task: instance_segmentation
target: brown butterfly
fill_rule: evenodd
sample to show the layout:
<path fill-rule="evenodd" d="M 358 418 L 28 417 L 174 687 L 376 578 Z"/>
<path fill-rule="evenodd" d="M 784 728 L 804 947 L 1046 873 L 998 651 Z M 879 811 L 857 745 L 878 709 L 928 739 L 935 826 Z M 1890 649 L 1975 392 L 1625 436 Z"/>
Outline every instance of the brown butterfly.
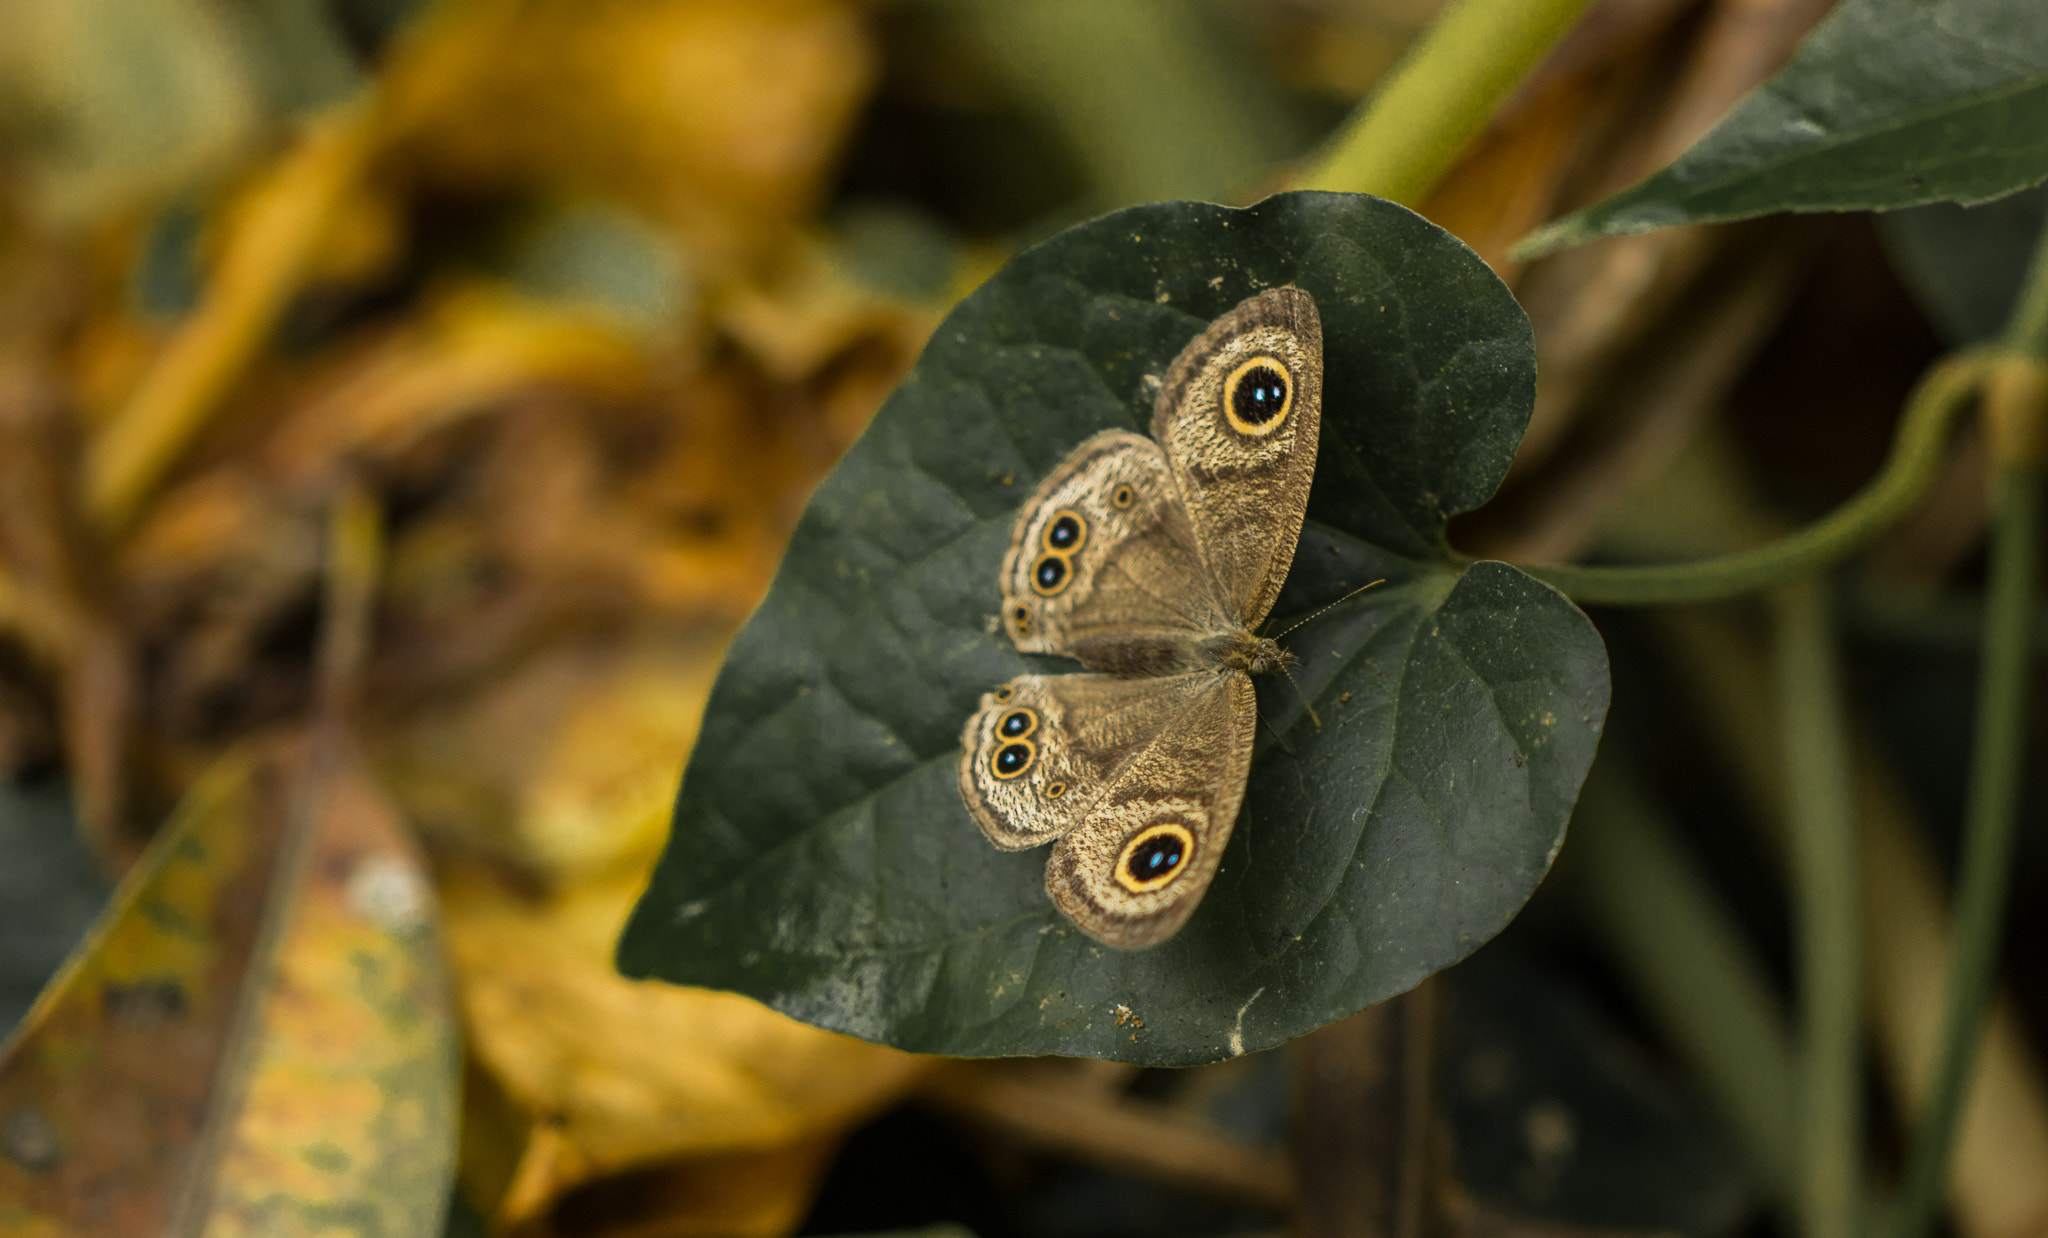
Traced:
<path fill-rule="evenodd" d="M 1049 897 L 1084 933 L 1111 946 L 1136 948 L 1163 942 L 1183 925 L 1212 881 L 1243 799 L 1257 722 L 1252 675 L 1285 669 L 1293 660 L 1273 640 L 1255 635 L 1288 574 L 1305 513 L 1318 446 L 1322 356 L 1320 320 L 1312 296 L 1288 286 L 1252 296 L 1211 324 L 1173 361 L 1157 399 L 1151 439 L 1122 429 L 1100 432 L 1077 446 L 1023 505 L 1002 568 L 1003 626 L 1020 651 L 1073 657 L 1096 673 L 1021 676 L 985 695 L 962 735 L 961 795 L 989 840 L 1002 849 L 1024 849 L 1057 839 L 1045 871 Z"/>

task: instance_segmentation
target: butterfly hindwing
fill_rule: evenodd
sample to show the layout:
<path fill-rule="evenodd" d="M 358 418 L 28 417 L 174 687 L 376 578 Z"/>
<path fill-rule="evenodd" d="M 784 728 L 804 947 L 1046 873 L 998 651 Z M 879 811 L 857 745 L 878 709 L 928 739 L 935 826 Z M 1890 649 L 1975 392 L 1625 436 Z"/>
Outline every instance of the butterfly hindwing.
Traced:
<path fill-rule="evenodd" d="M 961 793 L 987 838 L 1001 849 L 1023 849 L 1041 844 L 1075 829 L 1126 768 L 1148 748 L 1213 675 L 1127 678 L 1096 674 L 1023 675 L 987 694 L 965 728 L 960 773 Z"/>
<path fill-rule="evenodd" d="M 1124 948 L 1142 948 L 1171 937 L 1194 910 L 1210 886 L 1235 823 L 1246 786 L 1256 723 L 1255 695 L 1250 677 L 1240 672 L 1177 677 L 1197 682 L 1149 744 L 1122 768 L 1079 823 L 1055 845 L 1046 868 L 1047 892 L 1059 909 L 1097 941 Z"/>

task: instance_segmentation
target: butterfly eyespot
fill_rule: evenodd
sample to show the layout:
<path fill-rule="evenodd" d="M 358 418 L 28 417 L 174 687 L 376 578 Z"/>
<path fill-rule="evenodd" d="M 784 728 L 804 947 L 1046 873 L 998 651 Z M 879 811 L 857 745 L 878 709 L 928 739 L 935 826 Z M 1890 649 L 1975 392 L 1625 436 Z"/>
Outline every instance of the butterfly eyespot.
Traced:
<path fill-rule="evenodd" d="M 1251 437 L 1263 437 L 1277 431 L 1291 410 L 1293 387 L 1284 363 L 1268 355 L 1258 355 L 1241 363 L 1223 380 L 1222 407 L 1230 426 L 1239 433 Z"/>
<path fill-rule="evenodd" d="M 1021 738 L 1030 734 L 1036 728 L 1038 721 L 1036 714 L 1030 709 L 1017 709 L 1003 716 L 997 726 L 998 734 L 1005 738 Z"/>
<path fill-rule="evenodd" d="M 1193 834 L 1179 822 L 1165 821 L 1156 823 L 1138 834 L 1127 843 L 1116 863 L 1114 875 L 1118 883 L 1131 893 L 1146 893 L 1163 888 L 1185 871 L 1195 849 Z"/>
<path fill-rule="evenodd" d="M 1046 527 L 1041 538 L 1046 550 L 1063 553 L 1072 553 L 1085 541 L 1087 530 L 1086 522 L 1076 513 L 1070 510 L 1063 510 L 1056 513 L 1053 519 Z"/>
<path fill-rule="evenodd" d="M 1135 500 L 1135 492 L 1129 484 L 1119 484 L 1112 493 L 1111 502 L 1116 508 L 1123 509 L 1129 508 Z"/>
<path fill-rule="evenodd" d="M 999 703 L 1008 702 L 1016 693 L 1012 686 L 1006 685 L 995 690 L 992 698 Z M 1021 622 L 1023 617 L 1029 614 L 1020 608 L 1019 617 Z"/>
<path fill-rule="evenodd" d="M 1064 795 L 1067 789 L 1067 783 L 1056 781 L 1044 787 L 1043 795 L 1048 799 L 1057 799 Z"/>
<path fill-rule="evenodd" d="M 1035 746 L 1024 740 L 1018 740 L 1002 745 L 991 758 L 991 771 L 998 780 L 1008 780 L 1018 777 L 1029 769 L 1035 757 Z"/>
<path fill-rule="evenodd" d="M 1029 635 L 1031 628 L 1031 612 L 1027 605 L 1018 605 L 1013 609 L 1012 618 L 1016 630 L 1019 635 Z"/>
<path fill-rule="evenodd" d="M 1031 582 L 1034 590 L 1042 595 L 1049 596 L 1057 594 L 1069 583 L 1071 576 L 1069 564 L 1064 556 L 1056 553 L 1048 553 L 1040 558 L 1032 567 Z"/>

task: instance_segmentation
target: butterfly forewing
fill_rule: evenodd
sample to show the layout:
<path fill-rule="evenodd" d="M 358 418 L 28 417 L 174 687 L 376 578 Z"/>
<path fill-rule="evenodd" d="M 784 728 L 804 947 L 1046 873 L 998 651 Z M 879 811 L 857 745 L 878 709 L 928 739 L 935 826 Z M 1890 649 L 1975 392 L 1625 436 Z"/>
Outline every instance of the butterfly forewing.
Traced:
<path fill-rule="evenodd" d="M 1319 437 L 1322 354 L 1320 321 L 1313 299 L 1303 290 L 1284 286 L 1246 300 L 1188 345 L 1170 368 L 1156 403 L 1153 431 L 1173 471 L 1197 548 L 1234 622 L 1252 629 L 1269 613 L 1288 572 L 1305 514 Z"/>
<path fill-rule="evenodd" d="M 1105 431 L 1081 443 L 1024 506 L 1003 567 L 1005 628 L 1022 651 L 1068 655 L 1091 667 L 1121 674 L 1155 674 L 1182 669 L 1200 635 L 1228 619 L 1208 580 L 1164 453 L 1156 442 L 1129 431 Z"/>

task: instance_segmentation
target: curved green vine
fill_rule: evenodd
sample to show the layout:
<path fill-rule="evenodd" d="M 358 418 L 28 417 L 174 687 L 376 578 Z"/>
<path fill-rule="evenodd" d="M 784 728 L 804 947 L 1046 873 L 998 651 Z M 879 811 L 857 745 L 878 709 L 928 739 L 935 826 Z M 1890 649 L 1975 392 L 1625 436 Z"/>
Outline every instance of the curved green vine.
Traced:
<path fill-rule="evenodd" d="M 1787 581 L 1840 558 L 1875 537 L 1913 507 L 1936 475 L 1951 424 L 2001 361 L 1994 349 L 1972 349 L 1952 355 L 1929 370 L 1909 399 L 1893 449 L 1880 474 L 1859 493 L 1823 519 L 1766 545 L 1689 563 L 1647 566 L 1539 565 L 1522 568 L 1582 604 L 1632 605 L 1704 602 L 1738 596 Z"/>
<path fill-rule="evenodd" d="M 2025 741 L 2044 519 L 2048 519 L 2048 462 L 2041 457 L 2048 440 L 2048 385 L 2040 381 L 2048 362 L 2048 228 L 2037 243 L 2027 281 L 2002 337 L 2003 378 L 2024 377 L 2025 393 L 2008 384 L 1991 415 L 1991 442 L 1998 469 L 1993 483 L 1990 557 L 1972 754 L 1941 1035 L 1931 1084 L 1911 1139 L 1897 1202 L 1888 1230 L 1893 1238 L 1920 1238 L 1929 1232 L 1944 1191 L 1993 993 L 2016 835 Z"/>

